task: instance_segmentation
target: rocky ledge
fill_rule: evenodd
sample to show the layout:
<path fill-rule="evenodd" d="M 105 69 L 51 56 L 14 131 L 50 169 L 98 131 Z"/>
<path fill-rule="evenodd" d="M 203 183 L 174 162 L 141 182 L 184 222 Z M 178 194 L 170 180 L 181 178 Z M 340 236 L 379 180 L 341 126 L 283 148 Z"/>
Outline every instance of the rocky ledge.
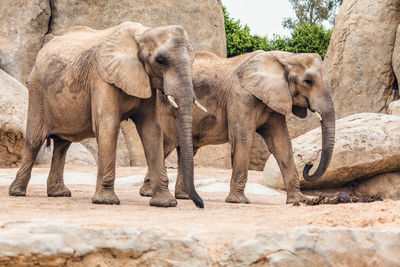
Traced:
<path fill-rule="evenodd" d="M 235 240 L 220 258 L 213 258 L 203 243 L 194 234 L 184 238 L 170 237 L 167 233 L 157 230 L 143 230 L 127 228 L 104 228 L 81 226 L 40 221 L 19 221 L 4 223 L 0 228 L 0 266 L 26 266 L 34 265 L 57 266 L 205 266 L 354 266 L 355 262 L 359 266 L 400 266 L 400 230 L 380 230 L 345 228 L 326 228 L 304 227 L 295 228 L 288 232 L 276 231 L 262 231 L 251 236 Z"/>

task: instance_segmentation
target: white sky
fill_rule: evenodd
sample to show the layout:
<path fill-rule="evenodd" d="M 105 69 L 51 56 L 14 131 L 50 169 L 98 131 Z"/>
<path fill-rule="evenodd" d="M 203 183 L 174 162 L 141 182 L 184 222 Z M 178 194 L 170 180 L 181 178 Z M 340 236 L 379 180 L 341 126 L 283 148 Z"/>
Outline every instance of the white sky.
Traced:
<path fill-rule="evenodd" d="M 291 5 L 287 0 L 222 0 L 223 5 L 224 5 L 232 18 L 240 19 L 242 25 L 247 24 L 250 29 L 252 34 L 257 34 L 261 36 L 267 35 L 271 39 L 274 33 L 281 35 L 290 35 L 290 32 L 282 27 L 283 18 L 288 17 L 295 17 L 295 15 Z"/>

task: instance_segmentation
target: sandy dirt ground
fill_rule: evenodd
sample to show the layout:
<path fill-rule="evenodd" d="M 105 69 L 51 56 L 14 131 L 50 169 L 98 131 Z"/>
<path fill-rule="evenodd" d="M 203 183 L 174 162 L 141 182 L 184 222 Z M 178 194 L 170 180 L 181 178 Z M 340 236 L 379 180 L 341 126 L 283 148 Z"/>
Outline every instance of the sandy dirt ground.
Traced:
<path fill-rule="evenodd" d="M 91 203 L 91 198 L 94 192 L 94 185 L 82 184 L 66 184 L 72 192 L 72 198 L 48 198 L 46 194 L 46 188 L 44 184 L 37 184 L 29 185 L 26 197 L 8 197 L 8 185 L 0 182 L 0 225 L 8 221 L 37 220 L 50 221 L 101 227 L 123 227 L 143 229 L 160 229 L 175 237 L 184 237 L 192 234 L 198 237 L 214 256 L 223 253 L 233 240 L 263 230 L 276 230 L 287 231 L 299 226 L 368 228 L 379 229 L 391 229 L 400 227 L 400 201 L 387 200 L 371 203 L 358 203 L 331 205 L 309 206 L 294 206 L 285 204 L 286 194 L 271 195 L 247 194 L 252 204 L 229 204 L 224 202 L 227 192 L 199 192 L 205 202 L 205 209 L 201 210 L 196 208 L 190 200 L 178 200 L 178 206 L 174 208 L 158 208 L 149 206 L 149 199 L 139 196 L 139 185 L 117 185 L 115 190 L 122 203 L 118 206 L 96 205 Z M 196 168 L 195 172 L 198 179 L 213 178 L 217 177 L 229 182 L 231 170 Z M 145 174 L 146 168 L 117 168 L 117 177 L 124 177 L 132 175 L 140 176 Z M 95 175 L 97 168 L 70 164 L 66 166 L 66 172 L 77 172 Z M 256 183 L 261 183 L 262 172 L 250 171 L 249 176 L 249 182 Z M 32 175 L 48 174 L 48 166 L 35 167 Z M 3 170 L 2 176 L 15 177 L 16 169 Z M 174 174 L 177 170 L 168 170 L 169 174 Z"/>

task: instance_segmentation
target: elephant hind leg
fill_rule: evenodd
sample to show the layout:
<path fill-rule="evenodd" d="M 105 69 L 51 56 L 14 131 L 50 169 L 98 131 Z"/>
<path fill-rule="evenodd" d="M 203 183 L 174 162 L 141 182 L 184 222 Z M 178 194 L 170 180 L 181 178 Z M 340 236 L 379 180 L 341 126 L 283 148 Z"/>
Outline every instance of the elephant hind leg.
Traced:
<path fill-rule="evenodd" d="M 149 170 L 147 170 L 144 180 L 144 181 L 139 191 L 140 195 L 146 197 L 152 197 L 153 195 L 152 187 L 151 187 Z M 164 160 L 169 156 L 176 147 L 176 142 L 174 142 L 170 140 L 164 134 L 164 140 L 163 144 L 164 150 Z"/>
<path fill-rule="evenodd" d="M 50 172 L 47 181 L 47 195 L 50 197 L 71 197 L 71 191 L 65 186 L 63 178 L 63 174 L 66 156 L 67 151 L 71 144 L 71 142 L 55 137 L 54 139 L 53 137 L 54 143 L 53 155 L 52 159 Z"/>
<path fill-rule="evenodd" d="M 18 171 L 15 179 L 10 186 L 9 191 L 10 196 L 26 196 L 26 191 L 31 175 L 32 168 L 36 159 L 38 153 L 42 145 L 47 137 L 39 134 L 32 135 L 30 130 L 31 130 L 28 123 L 27 131 L 27 135 L 25 143 L 24 148 L 21 167 Z M 37 134 L 40 131 L 36 131 Z"/>

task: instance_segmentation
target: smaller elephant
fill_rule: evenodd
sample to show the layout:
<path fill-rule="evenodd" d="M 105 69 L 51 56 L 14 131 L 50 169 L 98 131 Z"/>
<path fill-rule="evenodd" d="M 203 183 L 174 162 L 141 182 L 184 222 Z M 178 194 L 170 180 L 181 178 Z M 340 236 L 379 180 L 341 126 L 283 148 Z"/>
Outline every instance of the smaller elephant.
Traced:
<path fill-rule="evenodd" d="M 195 152 L 202 146 L 230 142 L 232 150 L 232 165 L 233 169 L 230 186 L 230 192 L 225 201 L 232 203 L 249 203 L 249 199 L 245 196 L 244 191 L 247 179 L 250 157 L 255 133 L 260 134 L 264 139 L 269 149 L 275 157 L 282 173 L 287 193 L 287 203 L 297 203 L 307 199 L 300 191 L 299 180 L 293 157 L 292 147 L 286 123 L 286 116 L 292 112 L 300 118 L 306 118 L 308 109 L 320 116 L 322 132 L 322 156 L 318 167 L 313 175 L 308 175 L 312 165 L 306 165 L 302 174 L 306 180 L 313 181 L 322 176 L 329 164 L 333 152 L 335 133 L 335 114 L 334 107 L 327 81 L 324 73 L 323 62 L 320 56 L 316 54 L 294 54 L 286 52 L 273 51 L 269 52 L 256 51 L 232 58 L 221 58 L 211 53 L 205 52 L 196 52 L 193 68 L 193 80 L 194 90 L 198 98 L 204 103 L 208 110 L 208 114 L 196 111 L 193 112 L 193 143 Z M 176 118 L 176 112 L 168 103 L 163 95 L 159 94 L 160 115 L 162 124 L 165 157 L 169 155 L 174 148 L 180 149 L 177 139 Z M 182 159 L 178 154 L 178 175 L 175 192 L 175 198 L 187 198 L 182 179 Z M 148 175 L 140 190 L 141 196 L 151 196 Z"/>
<path fill-rule="evenodd" d="M 149 205 L 168 207 L 177 205 L 176 199 L 168 192 L 168 180 L 164 166 L 161 126 L 159 120 L 156 91 L 160 90 L 165 93 L 173 106 L 179 105 L 177 118 L 179 131 L 179 146 L 184 148 L 181 155 L 184 160 L 183 174 L 188 193 L 198 207 L 203 207 L 203 203 L 194 188 L 193 181 L 192 109 L 194 103 L 199 106 L 193 91 L 191 72 L 194 57 L 186 30 L 181 26 L 175 25 L 152 28 L 146 27 L 138 23 L 125 22 L 117 26 L 102 30 L 96 30 L 86 27 L 73 27 L 61 35 L 54 38 L 40 50 L 28 82 L 29 100 L 26 139 L 21 167 L 9 189 L 9 196 L 25 196 L 35 158 L 42 144 L 50 139 L 55 140 L 50 172 L 47 182 L 47 194 L 51 197 L 71 196 L 70 190 L 64 185 L 63 173 L 66 154 L 71 142 L 77 142 L 90 137 L 96 137 L 98 145 L 98 169 L 96 190 L 91 202 L 99 204 L 119 204 L 120 202 L 114 191 L 116 147 L 121 121 L 131 119 L 135 124 L 143 145 L 149 170 L 153 195 Z"/>

